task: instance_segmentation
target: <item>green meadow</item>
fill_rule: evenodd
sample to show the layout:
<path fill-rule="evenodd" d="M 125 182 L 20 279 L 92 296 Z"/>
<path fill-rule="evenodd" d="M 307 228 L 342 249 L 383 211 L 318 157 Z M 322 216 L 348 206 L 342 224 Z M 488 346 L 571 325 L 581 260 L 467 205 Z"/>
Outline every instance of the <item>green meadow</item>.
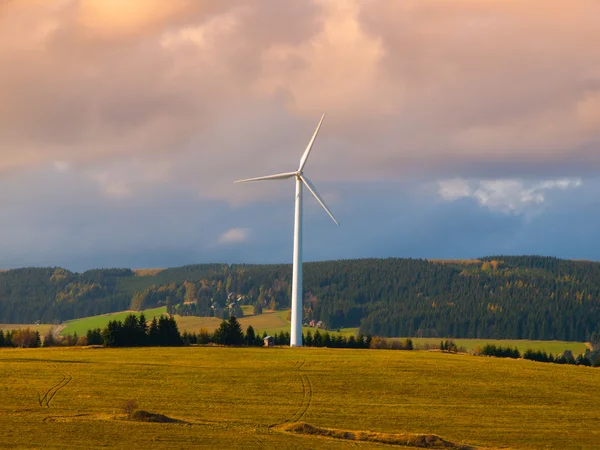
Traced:
<path fill-rule="evenodd" d="M 482 339 L 453 339 L 453 341 L 458 347 L 463 349 L 468 352 L 473 352 L 477 347 L 481 348 L 487 344 L 491 344 L 504 347 L 508 346 L 513 348 L 517 347 L 522 353 L 528 349 L 537 350 L 542 350 L 555 355 L 563 353 L 566 350 L 570 350 L 576 355 L 584 353 L 588 347 L 586 343 L 582 342 L 546 341 L 516 340 Z M 411 338 L 416 348 L 424 349 L 430 346 L 439 348 L 440 342 L 446 339 L 434 338 Z"/>
<path fill-rule="evenodd" d="M 76 333 L 79 335 L 85 335 L 88 330 L 99 328 L 103 329 L 107 325 L 109 321 L 117 320 L 124 321 L 126 316 L 133 313 L 138 315 L 142 313 L 131 311 L 124 311 L 122 312 L 112 313 L 72 320 L 63 322 L 64 327 L 61 333 L 62 335 Z M 166 307 L 161 307 L 142 311 L 148 320 L 152 320 L 154 316 L 158 317 L 162 314 L 166 314 Z"/>
<path fill-rule="evenodd" d="M 0 349 L 0 397 L 1 448 L 322 448 L 391 448 L 384 443 L 369 441 L 348 441 L 358 436 L 373 439 L 417 435 L 435 435 L 458 446 L 494 448 L 597 448 L 600 437 L 597 391 L 600 369 L 436 352 L 297 348 L 239 348 L 205 347 L 103 349 L 78 347 L 38 349 Z M 146 412 L 129 417 L 124 408 L 127 402 Z M 288 429 L 317 431 L 316 435 L 290 433 Z M 154 414 L 171 423 L 145 422 Z"/>

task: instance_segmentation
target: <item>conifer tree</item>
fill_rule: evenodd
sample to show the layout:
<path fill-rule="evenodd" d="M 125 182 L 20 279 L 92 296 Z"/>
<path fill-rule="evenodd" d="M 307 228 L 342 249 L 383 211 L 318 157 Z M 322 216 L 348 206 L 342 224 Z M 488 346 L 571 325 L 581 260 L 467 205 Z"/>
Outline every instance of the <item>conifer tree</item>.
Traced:
<path fill-rule="evenodd" d="M 147 335 L 148 333 L 148 327 L 146 318 L 144 314 L 145 313 L 141 313 L 139 317 L 139 327 L 141 331 L 144 335 Z"/>
<path fill-rule="evenodd" d="M 313 338 L 313 337 L 310 330 L 308 330 L 306 336 L 303 336 L 303 342 L 305 346 L 309 346 L 309 347 L 314 345 Z"/>
<path fill-rule="evenodd" d="M 323 345 L 323 340 L 319 330 L 316 330 L 314 335 L 313 342 L 315 347 L 322 347 Z"/>
<path fill-rule="evenodd" d="M 148 333 L 148 339 L 149 345 L 154 346 L 156 346 L 160 345 L 160 335 L 158 326 L 158 322 L 156 317 L 153 317 L 153 319 L 149 328 Z"/>
<path fill-rule="evenodd" d="M 226 345 L 229 332 L 229 321 L 223 320 L 219 326 L 213 334 L 212 339 L 215 344 Z"/>
<path fill-rule="evenodd" d="M 242 345 L 244 342 L 244 335 L 241 326 L 238 321 L 236 317 L 232 315 L 229 320 L 228 334 L 227 339 L 226 345 Z"/>
<path fill-rule="evenodd" d="M 255 332 L 252 326 L 250 324 L 247 329 L 245 337 L 245 342 L 247 346 L 251 346 L 255 345 L 256 337 Z"/>

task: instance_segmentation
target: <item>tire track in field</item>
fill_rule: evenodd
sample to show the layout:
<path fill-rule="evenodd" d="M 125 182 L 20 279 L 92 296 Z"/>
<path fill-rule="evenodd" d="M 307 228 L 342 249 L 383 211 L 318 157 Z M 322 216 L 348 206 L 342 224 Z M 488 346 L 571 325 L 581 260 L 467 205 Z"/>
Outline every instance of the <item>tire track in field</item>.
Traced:
<path fill-rule="evenodd" d="M 40 395 L 38 392 L 38 401 L 40 406 L 44 406 L 44 402 L 46 401 L 49 394 L 52 391 L 59 386 L 65 381 L 66 378 L 63 374 L 63 377 L 60 382 L 54 385 L 49 389 L 46 391 L 43 397 L 40 397 Z"/>
<path fill-rule="evenodd" d="M 298 360 L 291 368 L 298 373 L 302 388 L 302 396 L 300 405 L 292 416 L 282 422 L 274 424 L 272 426 L 285 424 L 286 423 L 296 422 L 302 419 L 308 410 L 312 403 L 313 397 L 313 391 L 312 384 L 308 376 L 299 370 L 305 365 L 306 360 Z"/>
<path fill-rule="evenodd" d="M 312 385 L 309 378 L 306 374 L 299 374 L 300 379 L 303 387 L 303 396 L 301 404 L 299 408 L 294 415 L 287 422 L 297 422 L 301 420 L 304 416 L 308 410 L 312 402 L 313 394 Z"/>
<path fill-rule="evenodd" d="M 47 399 L 46 406 L 49 407 L 49 405 L 52 400 L 59 390 L 67 386 L 72 380 L 72 376 L 68 375 L 66 377 L 66 382 L 57 387 Z"/>
<path fill-rule="evenodd" d="M 72 375 L 66 375 L 59 372 L 62 377 L 61 381 L 51 387 L 47 390 L 42 397 L 38 392 L 38 400 L 40 407 L 49 407 L 50 403 L 58 392 L 60 390 L 69 384 L 72 379 Z"/>

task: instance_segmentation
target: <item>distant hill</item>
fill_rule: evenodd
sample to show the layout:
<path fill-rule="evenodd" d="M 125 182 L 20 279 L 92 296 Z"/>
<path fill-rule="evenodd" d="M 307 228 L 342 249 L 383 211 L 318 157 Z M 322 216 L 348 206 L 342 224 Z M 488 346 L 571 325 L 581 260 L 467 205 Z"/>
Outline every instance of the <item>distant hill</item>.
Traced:
<path fill-rule="evenodd" d="M 365 334 L 388 336 L 535 339 L 586 341 L 593 332 L 600 332 L 600 263 L 535 256 L 496 256 L 471 260 L 433 261 L 413 259 L 367 259 L 304 263 L 304 321 L 321 320 L 328 328 L 357 327 Z M 0 323 L 51 323 L 122 310 L 166 306 L 169 312 L 184 315 L 225 317 L 243 304 L 280 309 L 290 307 L 291 265 L 247 265 L 199 264 L 161 270 L 101 269 L 75 273 L 59 268 L 27 268 L 0 272 Z"/>

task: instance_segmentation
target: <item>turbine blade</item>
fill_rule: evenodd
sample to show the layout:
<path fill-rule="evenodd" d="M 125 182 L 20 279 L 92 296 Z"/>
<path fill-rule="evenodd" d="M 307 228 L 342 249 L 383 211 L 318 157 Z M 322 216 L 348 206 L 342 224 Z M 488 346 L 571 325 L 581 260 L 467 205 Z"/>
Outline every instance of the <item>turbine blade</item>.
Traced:
<path fill-rule="evenodd" d="M 304 153 L 301 159 L 300 164 L 298 171 L 302 172 L 306 163 L 314 142 L 318 133 L 325 116 L 325 114 L 323 114 L 317 127 Z"/>
<path fill-rule="evenodd" d="M 288 179 L 294 177 L 296 174 L 296 172 L 286 172 L 288 173 L 284 173 L 266 176 L 240 180 L 235 181 L 234 183 L 241 183 L 257 181 L 274 180 L 279 180 Z"/>
<path fill-rule="evenodd" d="M 338 225 L 340 225 L 339 224 L 317 192 L 316 189 L 309 179 L 304 176 L 300 176 L 301 179 L 306 186 L 316 199 L 329 215 L 334 222 Z"/>

